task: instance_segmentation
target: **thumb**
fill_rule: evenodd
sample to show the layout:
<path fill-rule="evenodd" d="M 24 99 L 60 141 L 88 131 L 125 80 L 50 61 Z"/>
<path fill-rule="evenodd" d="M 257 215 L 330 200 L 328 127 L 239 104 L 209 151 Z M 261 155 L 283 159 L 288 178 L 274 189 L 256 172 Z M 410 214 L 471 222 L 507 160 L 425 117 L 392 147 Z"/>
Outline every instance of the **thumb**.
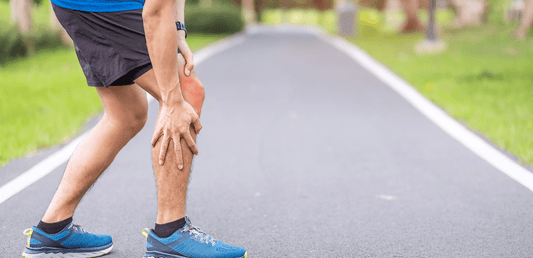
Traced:
<path fill-rule="evenodd" d="M 193 54 L 192 53 L 188 48 L 187 50 L 182 52 L 182 54 L 185 60 L 185 68 L 184 66 L 185 71 L 184 72 L 186 76 L 190 76 L 191 72 L 194 68 Z"/>

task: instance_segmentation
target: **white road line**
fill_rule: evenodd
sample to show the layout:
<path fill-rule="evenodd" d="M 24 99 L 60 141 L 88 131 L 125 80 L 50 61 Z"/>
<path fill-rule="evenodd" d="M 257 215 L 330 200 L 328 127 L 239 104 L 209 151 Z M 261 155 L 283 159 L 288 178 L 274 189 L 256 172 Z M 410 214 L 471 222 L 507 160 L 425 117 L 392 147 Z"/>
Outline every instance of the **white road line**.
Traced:
<path fill-rule="evenodd" d="M 75 139 L 61 149 L 46 158 L 22 174 L 0 187 L 0 204 L 24 189 L 50 173 L 68 160 L 76 148 L 82 141 L 88 133 L 88 131 Z M 194 55 L 196 67 L 198 65 L 210 57 L 218 53 L 242 43 L 244 40 L 244 36 L 235 36 L 220 41 L 198 51 Z M 152 101 L 153 97 L 148 94 L 149 98 L 148 101 Z"/>
<path fill-rule="evenodd" d="M 487 162 L 524 186 L 533 192 L 533 174 L 515 162 L 455 120 L 434 104 L 423 96 L 417 90 L 391 71 L 372 58 L 362 50 L 339 37 L 331 37 L 319 32 L 315 31 L 317 36 L 328 42 L 346 54 L 377 77 L 410 103 L 423 114 L 442 129 L 469 149 Z"/>

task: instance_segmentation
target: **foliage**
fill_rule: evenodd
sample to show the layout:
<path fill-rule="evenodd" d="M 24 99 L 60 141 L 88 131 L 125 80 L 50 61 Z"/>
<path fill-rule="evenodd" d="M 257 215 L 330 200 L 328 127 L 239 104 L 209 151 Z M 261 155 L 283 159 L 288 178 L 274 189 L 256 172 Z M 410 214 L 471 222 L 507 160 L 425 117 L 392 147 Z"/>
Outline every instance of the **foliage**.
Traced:
<path fill-rule="evenodd" d="M 8 61 L 28 54 L 28 48 L 26 42 L 29 41 L 33 42 L 36 50 L 54 48 L 62 46 L 61 37 L 59 33 L 46 28 L 35 29 L 31 35 L 21 35 L 15 26 L 5 26 L 8 28 L 0 30 L 0 65 Z"/>
<path fill-rule="evenodd" d="M 358 16 L 359 30 L 359 36 L 364 37 L 371 36 L 380 32 L 382 25 L 382 15 L 380 15 L 380 12 L 375 9 L 365 9 L 361 10 Z"/>
<path fill-rule="evenodd" d="M 513 0 L 486 0 L 487 2 L 488 8 L 487 21 L 490 23 L 498 24 L 502 24 L 505 22 L 504 19 L 504 14 L 505 6 L 510 4 Z"/>
<path fill-rule="evenodd" d="M 8 26 L 8 28 L 4 30 L 0 31 L 0 64 L 4 63 L 8 60 L 23 56 L 27 54 L 27 50 L 24 41 L 24 37 L 20 34 L 15 26 Z"/>
<path fill-rule="evenodd" d="M 244 27 L 244 21 L 241 14 L 241 8 L 231 3 L 224 3 L 213 1 L 212 6 L 207 8 L 204 8 L 197 5 L 187 5 L 185 9 L 185 23 L 187 27 L 187 31 L 193 33 L 235 33 L 241 31 Z"/>
<path fill-rule="evenodd" d="M 362 7 L 369 8 L 374 8 L 379 10 L 383 10 L 385 7 L 386 1 L 384 0 L 360 0 L 359 3 Z"/>
<path fill-rule="evenodd" d="M 59 47 L 62 45 L 60 33 L 53 31 L 48 27 L 49 11 L 49 6 L 44 4 L 35 7 L 32 13 L 33 22 L 34 26 L 30 35 L 22 35 L 12 23 L 10 26 L 9 13 L 9 4 L 7 3 L 0 2 L 0 22 L 7 25 L 0 27 L 0 65 L 10 60 L 27 55 L 28 53 L 27 40 L 32 41 L 36 50 L 46 49 Z"/>
<path fill-rule="evenodd" d="M 261 10 L 269 9 L 282 8 L 286 9 L 293 8 L 313 8 L 315 7 L 315 3 L 311 0 L 264 0 L 266 1 L 261 1 Z M 328 1 L 328 4 L 331 4 L 332 1 Z"/>

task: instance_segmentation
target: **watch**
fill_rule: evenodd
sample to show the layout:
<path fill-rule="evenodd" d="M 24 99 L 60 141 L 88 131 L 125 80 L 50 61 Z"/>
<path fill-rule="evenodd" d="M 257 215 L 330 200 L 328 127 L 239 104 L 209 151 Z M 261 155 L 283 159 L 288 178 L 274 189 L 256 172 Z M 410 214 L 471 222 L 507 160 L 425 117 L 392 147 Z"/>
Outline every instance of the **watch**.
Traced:
<path fill-rule="evenodd" d="M 184 24 L 178 21 L 176 23 L 177 30 L 181 30 L 185 31 L 185 38 L 187 38 L 187 33 L 186 28 Z"/>

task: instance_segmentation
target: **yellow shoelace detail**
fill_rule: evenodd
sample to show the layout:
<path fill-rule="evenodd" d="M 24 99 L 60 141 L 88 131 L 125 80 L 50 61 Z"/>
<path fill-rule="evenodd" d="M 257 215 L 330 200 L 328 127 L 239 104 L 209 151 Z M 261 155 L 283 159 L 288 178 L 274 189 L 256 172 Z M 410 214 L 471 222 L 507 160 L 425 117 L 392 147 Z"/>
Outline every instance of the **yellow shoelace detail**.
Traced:
<path fill-rule="evenodd" d="M 147 239 L 149 234 L 149 229 L 147 228 L 146 228 L 142 230 L 142 233 Z"/>
<path fill-rule="evenodd" d="M 29 228 L 30 229 L 26 229 L 23 233 L 23 234 L 28 236 L 27 245 L 29 248 L 30 246 L 30 242 L 33 231 L 33 229 Z"/>

